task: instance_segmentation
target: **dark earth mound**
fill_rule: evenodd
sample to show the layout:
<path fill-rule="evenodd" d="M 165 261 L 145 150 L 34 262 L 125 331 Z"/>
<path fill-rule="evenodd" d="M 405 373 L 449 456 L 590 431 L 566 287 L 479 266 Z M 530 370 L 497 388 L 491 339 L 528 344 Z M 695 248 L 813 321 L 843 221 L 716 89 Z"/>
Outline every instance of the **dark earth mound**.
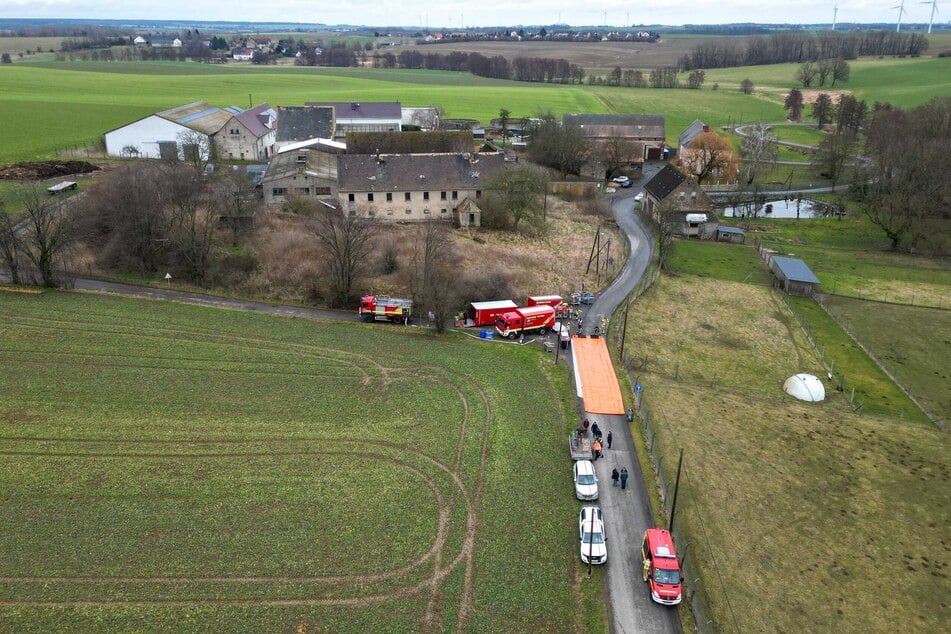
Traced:
<path fill-rule="evenodd" d="M 32 181 L 41 180 L 75 174 L 82 174 L 101 170 L 97 165 L 84 161 L 62 161 L 55 160 L 51 161 L 27 162 L 0 166 L 0 180 Z"/>

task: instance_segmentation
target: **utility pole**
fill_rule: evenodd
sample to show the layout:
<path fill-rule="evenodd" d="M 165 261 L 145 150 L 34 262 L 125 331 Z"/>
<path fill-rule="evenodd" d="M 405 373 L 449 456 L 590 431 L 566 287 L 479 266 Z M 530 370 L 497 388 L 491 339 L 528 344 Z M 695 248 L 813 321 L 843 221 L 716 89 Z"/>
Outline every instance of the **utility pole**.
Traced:
<path fill-rule="evenodd" d="M 671 510 L 671 514 L 668 531 L 672 533 L 673 531 L 676 505 L 679 488 L 679 484 L 682 467 L 683 455 L 683 448 L 680 448 L 677 472 L 675 483 L 675 487 Z"/>
<path fill-rule="evenodd" d="M 629 299 L 627 303 L 625 311 L 621 337 L 620 354 L 621 363 L 624 364 L 624 351 L 629 311 L 632 300 Z"/>

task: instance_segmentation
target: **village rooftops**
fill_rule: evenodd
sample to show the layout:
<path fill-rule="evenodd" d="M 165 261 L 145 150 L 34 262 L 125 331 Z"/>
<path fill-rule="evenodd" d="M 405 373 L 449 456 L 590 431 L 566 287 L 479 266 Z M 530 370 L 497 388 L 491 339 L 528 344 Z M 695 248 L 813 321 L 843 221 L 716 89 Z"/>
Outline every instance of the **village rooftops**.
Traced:
<path fill-rule="evenodd" d="M 665 120 L 663 115 L 607 114 L 564 114 L 563 119 L 564 124 L 583 130 L 583 136 L 590 138 L 607 138 L 616 137 L 625 138 L 635 136 L 639 138 L 651 138 L 664 139 L 666 134 L 665 129 Z"/>
<path fill-rule="evenodd" d="M 243 110 L 235 106 L 230 106 L 224 109 L 213 106 L 203 101 L 197 101 L 156 113 L 156 116 L 179 124 L 201 133 L 208 135 L 214 134 L 219 130 L 235 115 L 240 114 Z"/>
<path fill-rule="evenodd" d="M 687 147 L 702 133 L 708 129 L 708 128 L 703 122 L 696 118 L 679 136 L 678 139 L 679 146 L 682 148 Z"/>
<path fill-rule="evenodd" d="M 278 113 L 276 141 L 281 142 L 288 142 L 301 141 L 318 138 L 329 139 L 333 138 L 335 121 L 333 109 L 328 107 L 306 106 L 291 106 L 287 107 L 279 107 Z"/>
<path fill-rule="evenodd" d="M 501 153 L 481 154 L 440 153 L 436 154 L 344 155 L 339 157 L 338 169 L 339 189 L 346 192 L 428 191 L 476 189 L 484 189 L 493 175 L 505 167 L 504 157 Z"/>
<path fill-rule="evenodd" d="M 822 283 L 801 259 L 786 257 L 774 256 L 771 260 L 784 278 L 791 281 L 817 284 Z"/>
<path fill-rule="evenodd" d="M 241 123 L 251 134 L 257 138 L 261 138 L 273 130 L 276 114 L 274 110 L 265 102 L 255 107 L 235 115 L 235 119 Z"/>
<path fill-rule="evenodd" d="M 644 190 L 657 201 L 662 201 L 686 180 L 686 176 L 672 165 L 667 164 L 644 186 Z"/>
<path fill-rule="evenodd" d="M 313 107 L 328 107 L 333 108 L 336 120 L 373 119 L 402 120 L 402 110 L 400 102 L 371 102 L 367 103 L 357 102 L 307 102 L 304 106 Z"/>

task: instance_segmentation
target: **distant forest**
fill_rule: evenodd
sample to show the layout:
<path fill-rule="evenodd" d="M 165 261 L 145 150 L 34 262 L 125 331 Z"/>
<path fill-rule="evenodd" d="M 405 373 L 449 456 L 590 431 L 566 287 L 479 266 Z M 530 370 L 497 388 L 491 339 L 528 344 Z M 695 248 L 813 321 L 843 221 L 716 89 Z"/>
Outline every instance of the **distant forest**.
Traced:
<path fill-rule="evenodd" d="M 850 32 L 845 33 L 828 31 L 815 34 L 789 31 L 754 37 L 744 43 L 728 40 L 703 42 L 698 44 L 691 53 L 681 57 L 678 64 L 682 70 L 705 69 L 786 63 L 799 63 L 832 59 L 854 59 L 860 56 L 918 56 L 928 49 L 928 38 L 923 34 L 882 31 Z"/>

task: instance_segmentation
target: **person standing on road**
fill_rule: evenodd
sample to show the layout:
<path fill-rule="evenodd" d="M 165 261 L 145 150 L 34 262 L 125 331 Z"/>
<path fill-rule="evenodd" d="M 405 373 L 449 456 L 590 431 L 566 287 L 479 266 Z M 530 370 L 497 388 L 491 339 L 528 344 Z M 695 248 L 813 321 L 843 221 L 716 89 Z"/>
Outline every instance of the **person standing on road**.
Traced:
<path fill-rule="evenodd" d="M 602 445 L 599 440 L 595 440 L 592 446 L 593 452 L 593 460 L 595 461 L 601 457 Z"/>
<path fill-rule="evenodd" d="M 613 437 L 612 432 L 609 430 L 607 434 L 606 441 L 607 439 L 607 445 L 608 449 L 610 449 L 612 445 L 612 441 Z"/>
<path fill-rule="evenodd" d="M 616 467 L 612 471 L 611 480 L 612 478 L 612 486 L 615 487 L 618 485 L 619 479 L 619 473 Z"/>
<path fill-rule="evenodd" d="M 626 489 L 626 485 L 629 475 L 628 471 L 625 466 L 621 469 L 620 476 L 621 486 L 622 490 Z"/>

